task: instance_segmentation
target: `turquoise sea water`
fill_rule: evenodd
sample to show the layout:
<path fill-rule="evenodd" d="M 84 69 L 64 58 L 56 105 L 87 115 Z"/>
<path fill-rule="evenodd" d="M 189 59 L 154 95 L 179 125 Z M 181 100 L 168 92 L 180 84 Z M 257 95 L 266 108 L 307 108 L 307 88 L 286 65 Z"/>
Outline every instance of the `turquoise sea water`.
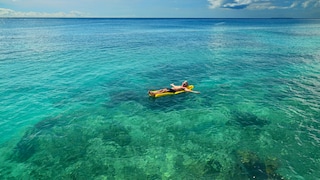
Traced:
<path fill-rule="evenodd" d="M 316 179 L 320 177 L 320 20 L 312 19 L 0 19 L 0 179 Z M 168 87 L 172 83 L 179 84 L 186 79 L 202 94 L 187 93 L 155 99 L 148 97 L 147 90 Z"/>

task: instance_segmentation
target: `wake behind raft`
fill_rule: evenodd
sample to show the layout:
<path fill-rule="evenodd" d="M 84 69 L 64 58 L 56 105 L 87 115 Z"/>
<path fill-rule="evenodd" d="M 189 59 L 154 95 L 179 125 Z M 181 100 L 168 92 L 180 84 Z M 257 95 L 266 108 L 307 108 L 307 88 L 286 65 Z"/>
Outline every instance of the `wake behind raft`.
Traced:
<path fill-rule="evenodd" d="M 186 92 L 188 91 L 182 90 L 181 91 L 171 92 L 167 92 L 159 93 L 155 94 L 149 93 L 149 96 L 152 97 L 156 98 L 165 96 L 174 95 Z M 195 87 L 192 85 L 188 85 L 187 88 L 191 90 Z M 151 90 L 150 92 L 153 92 L 158 90 Z"/>

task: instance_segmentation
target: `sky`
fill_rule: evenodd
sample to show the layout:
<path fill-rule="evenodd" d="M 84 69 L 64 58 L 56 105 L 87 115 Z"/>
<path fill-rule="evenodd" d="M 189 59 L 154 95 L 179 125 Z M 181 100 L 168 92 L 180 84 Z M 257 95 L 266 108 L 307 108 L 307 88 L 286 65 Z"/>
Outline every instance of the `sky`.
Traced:
<path fill-rule="evenodd" d="M 0 17 L 94 17 L 121 18 L 125 17 L 130 18 L 320 18 L 320 0 L 0 0 Z"/>

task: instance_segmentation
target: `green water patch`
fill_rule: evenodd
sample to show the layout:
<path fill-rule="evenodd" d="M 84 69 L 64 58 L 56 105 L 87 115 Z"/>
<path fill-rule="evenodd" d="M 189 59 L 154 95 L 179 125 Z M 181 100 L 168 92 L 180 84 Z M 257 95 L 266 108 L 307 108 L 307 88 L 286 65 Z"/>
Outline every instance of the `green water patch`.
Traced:
<path fill-rule="evenodd" d="M 143 95 L 135 91 L 131 90 L 118 90 L 116 91 L 112 91 L 109 93 L 110 97 L 108 101 L 105 103 L 105 107 L 108 108 L 113 108 L 119 106 L 119 104 L 129 101 L 133 101 L 138 103 L 142 103 L 144 98 L 145 100 L 147 96 L 147 92 Z"/>
<path fill-rule="evenodd" d="M 209 69 L 205 66 L 198 62 L 199 63 L 189 62 L 191 61 L 186 61 L 180 60 L 184 63 L 171 63 L 173 64 L 168 63 L 152 68 L 148 71 L 144 73 L 143 74 L 149 78 L 151 82 L 155 82 L 156 84 L 163 83 L 167 82 L 167 86 L 170 87 L 170 84 L 174 82 L 176 84 L 181 84 L 183 80 L 187 80 L 191 83 L 193 82 L 197 82 L 211 74 Z"/>

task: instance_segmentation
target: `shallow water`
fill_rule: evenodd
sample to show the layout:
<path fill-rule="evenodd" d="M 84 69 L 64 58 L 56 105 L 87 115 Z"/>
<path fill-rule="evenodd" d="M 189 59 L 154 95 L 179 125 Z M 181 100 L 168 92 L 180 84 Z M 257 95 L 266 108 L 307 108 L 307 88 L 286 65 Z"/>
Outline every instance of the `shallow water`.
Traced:
<path fill-rule="evenodd" d="M 319 121 L 320 83 L 319 79 L 320 63 L 320 20 L 307 19 L 0 19 L 0 144 L 0 179 L 16 178 L 21 179 L 176 179 L 315 179 L 320 177 L 320 148 Z M 147 96 L 147 90 L 168 87 L 170 83 L 178 84 L 187 79 L 201 94 L 184 93 L 179 95 L 154 99 Z"/>

